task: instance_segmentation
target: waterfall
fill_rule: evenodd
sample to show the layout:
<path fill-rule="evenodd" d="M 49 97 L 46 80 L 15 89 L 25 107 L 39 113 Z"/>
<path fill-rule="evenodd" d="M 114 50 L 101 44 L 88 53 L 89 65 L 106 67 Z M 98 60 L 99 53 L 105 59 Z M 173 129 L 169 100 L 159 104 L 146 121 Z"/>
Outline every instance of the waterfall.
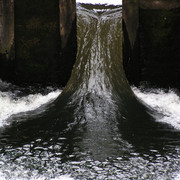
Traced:
<path fill-rule="evenodd" d="M 68 178 L 72 177 L 76 179 L 166 179 L 174 179 L 178 174 L 180 162 L 179 157 L 180 152 L 179 143 L 179 132 L 177 126 L 171 127 L 170 118 L 172 118 L 173 111 L 177 116 L 179 112 L 170 109 L 167 104 L 162 103 L 162 96 L 156 96 L 150 92 L 145 92 L 135 87 L 131 88 L 125 76 L 122 64 L 122 30 L 121 26 L 122 22 L 122 7 L 115 7 L 104 10 L 100 9 L 86 8 L 82 5 L 78 5 L 77 14 L 77 26 L 78 50 L 77 59 L 75 64 L 69 81 L 62 91 L 58 90 L 45 95 L 37 94 L 21 97 L 14 93 L 7 104 L 15 110 L 8 119 L 4 119 L 5 125 L 0 128 L 0 177 L 6 177 L 3 179 L 55 179 Z M 179 103 L 178 95 L 173 92 L 163 93 L 165 96 L 170 94 L 177 99 L 175 106 L 179 108 L 178 101 Z M 0 99 L 6 98 L 9 93 L 1 93 Z M 23 108 L 18 111 L 16 108 L 21 107 L 19 103 L 24 103 Z M 45 103 L 40 102 L 39 99 L 46 99 Z M 168 123 L 165 121 L 164 117 L 169 117 Z M 156 94 L 160 95 L 160 91 L 156 91 Z M 14 95 L 17 97 L 12 101 Z"/>

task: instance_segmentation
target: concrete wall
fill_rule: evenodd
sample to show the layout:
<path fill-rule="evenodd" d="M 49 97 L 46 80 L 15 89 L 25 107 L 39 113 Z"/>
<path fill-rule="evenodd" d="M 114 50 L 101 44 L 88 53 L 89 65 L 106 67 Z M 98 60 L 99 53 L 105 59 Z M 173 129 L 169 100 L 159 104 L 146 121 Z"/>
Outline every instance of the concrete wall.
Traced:
<path fill-rule="evenodd" d="M 140 79 L 140 75 L 139 70 L 140 70 L 139 65 L 140 64 L 139 61 L 139 1 L 137 0 L 123 0 L 123 32 L 124 36 L 123 47 L 123 63 L 126 75 L 129 81 L 137 85 L 139 83 Z"/>
<path fill-rule="evenodd" d="M 7 70 L 7 72 L 2 71 L 0 70 L 0 76 L 3 76 L 7 78 L 10 76 L 10 73 L 12 70 L 13 69 L 12 62 L 14 58 L 14 0 L 0 0 L 0 69 L 2 68 L 8 69 Z"/>
<path fill-rule="evenodd" d="M 72 70 L 74 64 L 76 59 L 77 40 L 76 37 L 77 33 L 76 24 L 76 0 L 59 0 L 60 14 L 60 28 L 61 44 L 61 48 L 62 50 L 60 54 L 61 61 L 59 69 L 60 72 L 63 72 L 60 74 L 61 80 L 63 83 L 64 81 L 63 85 L 65 85 L 69 78 L 71 73 L 72 72 L 68 70 Z M 69 76 L 64 76 L 64 74 L 66 74 Z"/>
<path fill-rule="evenodd" d="M 124 34 L 125 38 L 129 38 L 130 44 L 124 43 L 124 64 L 126 72 L 129 82 L 137 85 L 142 82 L 148 82 L 157 86 L 166 87 L 170 86 L 175 87 L 180 87 L 180 43 L 180 28 L 179 24 L 180 20 L 180 1 L 174 0 L 137 0 L 131 0 L 138 5 L 136 11 L 133 11 L 130 4 L 130 1 L 125 2 L 124 0 Z M 138 28 L 133 28 L 131 27 L 134 22 Z M 134 47 L 131 42 L 131 41 L 137 41 Z M 129 56 L 125 53 L 129 47 Z M 131 10 L 127 11 L 128 8 L 132 10 L 133 14 L 132 16 L 130 12 Z M 136 45 L 135 51 L 139 53 L 132 54 Z M 132 34 L 136 32 L 135 36 Z M 138 16 L 138 21 L 136 17 L 136 16 Z M 128 31 L 129 28 L 132 31 Z"/>
<path fill-rule="evenodd" d="M 11 57 L 11 65 L 13 69 L 10 74 L 12 75 L 7 78 L 6 74 L 9 73 L 7 69 L 10 65 L 6 63 L 10 58 L 6 56 L 5 65 L 0 67 L 0 72 L 1 78 L 10 80 L 20 84 L 23 83 L 36 83 L 47 84 L 56 83 L 61 86 L 64 86 L 67 82 L 70 76 L 72 68 L 76 58 L 76 5 L 75 0 L 37 0 L 16 0 L 13 2 L 12 0 L 1 0 L 0 2 L 3 12 L 8 8 L 8 13 L 10 8 L 11 8 L 14 13 L 9 14 L 5 13 L 1 16 L 1 19 L 11 19 L 14 26 L 14 28 L 11 35 L 14 40 L 15 51 L 15 55 L 13 59 Z M 0 38 L 2 46 L 6 45 L 9 37 L 6 33 L 7 29 L 11 29 L 11 24 L 4 25 L 4 20 L 0 20 L 0 27 L 4 28 L 0 32 Z M 68 45 L 68 41 L 72 41 L 72 43 Z M 11 1 L 11 5 L 6 2 Z M 64 49 L 68 48 L 68 52 Z M 1 56 L 4 53 L 0 52 Z M 1 63 L 3 58 L 1 58 L 0 63 Z M 5 9 L 4 3 L 6 5 Z"/>

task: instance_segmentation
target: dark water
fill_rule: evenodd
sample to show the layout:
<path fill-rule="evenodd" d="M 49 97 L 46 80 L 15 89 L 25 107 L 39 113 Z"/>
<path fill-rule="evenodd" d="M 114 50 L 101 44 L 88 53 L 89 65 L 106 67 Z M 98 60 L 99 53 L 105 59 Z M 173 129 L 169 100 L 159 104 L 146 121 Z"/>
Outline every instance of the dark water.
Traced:
<path fill-rule="evenodd" d="M 61 94 L 57 99 L 42 106 L 34 111 L 30 111 L 14 115 L 7 120 L 11 124 L 0 127 L 0 177 L 7 179 L 60 179 L 62 175 L 68 175 L 75 179 L 164 179 L 173 179 L 179 174 L 180 156 L 180 132 L 166 124 L 157 122 L 156 120 L 164 115 L 156 110 L 146 106 L 135 96 L 128 83 L 125 77 L 122 65 L 122 30 L 121 26 L 122 16 L 122 11 L 121 7 L 102 12 L 84 8 L 79 6 L 77 11 L 78 19 L 78 49 L 77 60 L 70 79 L 67 85 Z"/>

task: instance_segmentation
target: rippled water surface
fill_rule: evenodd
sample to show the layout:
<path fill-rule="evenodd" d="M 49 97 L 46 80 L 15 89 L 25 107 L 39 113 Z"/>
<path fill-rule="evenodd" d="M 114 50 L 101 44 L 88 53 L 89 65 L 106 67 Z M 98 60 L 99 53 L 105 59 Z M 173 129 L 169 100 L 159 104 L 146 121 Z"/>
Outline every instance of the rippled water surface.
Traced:
<path fill-rule="evenodd" d="M 130 87 L 125 77 L 122 65 L 122 56 L 121 52 L 122 44 L 122 34 L 121 21 L 122 11 L 121 7 L 114 7 L 110 10 L 104 12 L 98 9 L 94 10 L 94 5 L 92 8 L 86 9 L 84 5 L 79 5 L 77 10 L 78 22 L 78 49 L 77 60 L 70 79 L 63 91 L 52 87 L 42 88 L 33 87 L 23 88 L 1 81 L 0 82 L 0 179 L 78 179 L 82 180 L 87 179 L 97 179 L 102 180 L 121 179 L 125 180 L 132 179 L 179 179 L 180 165 L 180 114 L 179 112 L 180 104 L 179 90 L 173 90 Z"/>

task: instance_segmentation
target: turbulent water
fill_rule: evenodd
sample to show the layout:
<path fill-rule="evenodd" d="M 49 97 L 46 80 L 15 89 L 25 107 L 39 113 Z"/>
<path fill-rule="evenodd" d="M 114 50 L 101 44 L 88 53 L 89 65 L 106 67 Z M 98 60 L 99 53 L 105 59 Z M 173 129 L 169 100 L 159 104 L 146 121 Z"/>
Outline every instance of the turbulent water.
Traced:
<path fill-rule="evenodd" d="M 77 23 L 78 27 L 78 50 L 77 59 L 70 79 L 63 91 L 54 89 L 50 87 L 38 90 L 31 87 L 25 89 L 0 81 L 0 179 L 94 179 L 124 179 L 179 179 L 180 169 L 180 115 L 179 111 L 180 103 L 180 98 L 177 90 L 147 89 L 134 87 L 130 88 L 123 71 L 121 50 L 122 46 L 122 31 L 121 24 L 122 8 L 115 7 L 104 12 L 102 10 L 86 9 L 82 6 L 78 6 L 77 13 L 78 19 Z"/>
<path fill-rule="evenodd" d="M 113 5 L 121 5 L 122 4 L 122 0 L 76 0 L 77 3 L 81 3 L 92 4 L 98 4 Z"/>

